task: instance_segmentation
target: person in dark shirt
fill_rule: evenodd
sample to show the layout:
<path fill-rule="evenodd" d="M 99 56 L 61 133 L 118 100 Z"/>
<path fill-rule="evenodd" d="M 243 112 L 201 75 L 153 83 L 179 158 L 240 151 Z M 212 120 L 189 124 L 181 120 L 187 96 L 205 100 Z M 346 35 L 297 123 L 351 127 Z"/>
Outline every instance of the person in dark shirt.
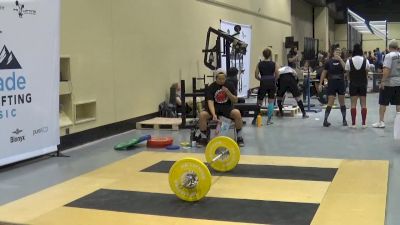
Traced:
<path fill-rule="evenodd" d="M 338 94 L 338 98 L 343 119 L 343 126 L 347 126 L 346 116 L 345 95 L 345 77 L 344 75 L 345 63 L 340 56 L 341 52 L 340 48 L 335 48 L 332 52 L 331 57 L 325 64 L 325 66 L 321 76 L 319 88 L 321 93 L 323 83 L 326 77 L 328 80 L 328 89 L 327 87 L 328 102 L 325 113 L 325 118 L 323 124 L 324 127 L 329 127 L 331 124 L 327 121 L 334 102 L 337 93 Z"/>
<path fill-rule="evenodd" d="M 292 47 L 287 56 L 288 62 L 288 66 L 289 66 L 294 69 L 298 68 L 299 66 L 300 59 L 300 55 L 298 51 L 297 47 Z"/>
<path fill-rule="evenodd" d="M 217 121 L 219 116 L 223 116 L 234 120 L 237 134 L 237 142 L 239 146 L 244 146 L 244 143 L 241 131 L 243 124 L 241 115 L 239 110 L 233 108 L 233 103 L 237 103 L 238 99 L 236 89 L 230 82 L 226 82 L 226 75 L 224 71 L 218 69 L 216 76 L 216 81 L 215 81 L 209 85 L 206 91 L 206 110 L 200 113 L 199 120 L 200 136 L 197 138 L 200 144 L 206 145 L 208 143 L 207 126 L 207 122 L 211 119 Z"/>
<path fill-rule="evenodd" d="M 375 68 L 380 71 L 383 69 L 383 54 L 380 50 L 379 48 L 376 48 L 375 54 L 376 60 Z"/>
<path fill-rule="evenodd" d="M 267 125 L 272 124 L 272 117 L 274 109 L 274 105 L 276 92 L 276 81 L 279 77 L 278 67 L 275 62 L 271 61 L 271 50 L 267 48 L 263 52 L 264 60 L 259 62 L 256 68 L 255 73 L 255 78 L 260 81 L 260 86 L 258 91 L 257 100 L 258 107 L 252 122 L 253 126 L 256 122 L 256 119 L 260 111 L 261 106 L 264 98 L 267 93 L 268 95 L 268 116 Z"/>
<path fill-rule="evenodd" d="M 356 110 L 357 100 L 360 99 L 362 120 L 362 127 L 366 129 L 366 114 L 367 116 L 366 100 L 368 80 L 368 75 L 367 71 L 369 70 L 369 63 L 366 57 L 362 55 L 362 49 L 359 44 L 355 44 L 353 50 L 353 57 L 347 60 L 346 64 L 345 69 L 349 74 L 350 85 L 349 86 L 349 91 L 351 98 L 351 111 L 352 123 L 351 128 L 356 128 L 355 122 L 356 120 Z"/>

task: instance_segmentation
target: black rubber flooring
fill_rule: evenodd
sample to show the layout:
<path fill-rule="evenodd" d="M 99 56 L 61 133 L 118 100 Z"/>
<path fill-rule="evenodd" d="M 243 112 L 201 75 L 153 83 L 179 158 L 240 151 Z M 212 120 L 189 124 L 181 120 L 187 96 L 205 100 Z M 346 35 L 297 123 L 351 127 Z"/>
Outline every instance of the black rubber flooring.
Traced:
<path fill-rule="evenodd" d="M 285 166 L 265 165 L 242 164 L 238 164 L 234 170 L 224 173 L 217 172 L 212 169 L 209 170 L 213 176 L 218 176 L 220 175 L 234 177 L 266 178 L 277 179 L 302 180 L 317 181 L 332 181 L 337 171 L 337 168 L 326 168 L 304 167 Z M 142 172 L 148 172 L 167 173 L 175 161 L 160 161 L 160 162 L 140 171 Z"/>
<path fill-rule="evenodd" d="M 223 198 L 207 197 L 198 202 L 193 203 L 182 201 L 172 194 L 166 194 L 142 192 L 102 189 L 101 189 L 70 203 L 65 206 L 70 207 L 76 207 L 81 208 L 143 214 L 177 217 L 211 220 L 263 224 L 286 225 L 309 225 L 320 204 L 281 202 L 272 201 L 252 200 Z"/>

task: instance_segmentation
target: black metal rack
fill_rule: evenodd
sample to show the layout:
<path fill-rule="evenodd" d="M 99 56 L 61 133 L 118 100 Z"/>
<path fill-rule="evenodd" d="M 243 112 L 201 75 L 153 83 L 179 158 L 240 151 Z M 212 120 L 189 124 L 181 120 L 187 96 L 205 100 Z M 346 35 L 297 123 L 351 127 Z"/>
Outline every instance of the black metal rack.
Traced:
<path fill-rule="evenodd" d="M 182 108 L 182 112 L 181 116 L 182 120 L 181 127 L 184 128 L 188 128 L 187 122 L 186 119 L 189 118 L 196 118 L 197 116 L 197 109 L 196 111 L 197 103 L 197 97 L 205 97 L 205 91 L 208 85 L 205 84 L 205 88 L 203 89 L 197 89 L 197 78 L 193 76 L 192 81 L 193 93 L 186 93 L 185 80 L 181 80 L 181 94 Z M 191 115 L 188 116 L 186 112 L 186 97 L 192 97 L 193 99 L 193 109 Z M 202 79 L 204 79 L 203 78 L 199 78 Z M 205 80 L 205 75 L 204 77 Z"/>

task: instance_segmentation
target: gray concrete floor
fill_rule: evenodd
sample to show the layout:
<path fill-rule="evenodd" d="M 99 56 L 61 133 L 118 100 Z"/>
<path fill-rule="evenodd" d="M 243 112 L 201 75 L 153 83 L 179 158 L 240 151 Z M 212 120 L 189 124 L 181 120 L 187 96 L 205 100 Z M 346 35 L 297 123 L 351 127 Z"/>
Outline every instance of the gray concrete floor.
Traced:
<path fill-rule="evenodd" d="M 400 197 L 399 193 L 400 187 L 400 177 L 395 174 L 400 174 L 400 143 L 393 140 L 393 122 L 395 115 L 395 107 L 389 107 L 386 113 L 386 129 L 369 128 L 365 129 L 358 128 L 354 130 L 347 127 L 342 127 L 340 109 L 332 110 L 330 120 L 332 126 L 328 128 L 321 127 L 324 114 L 324 110 L 319 113 L 310 113 L 310 118 L 304 120 L 300 117 L 292 118 L 286 117 L 282 119 L 275 118 L 272 126 L 257 128 L 250 125 L 250 119 L 246 119 L 248 123 L 243 130 L 246 146 L 241 149 L 242 154 L 313 157 L 351 159 L 390 160 L 389 185 L 386 218 L 386 225 L 397 225 L 400 220 Z M 69 158 L 46 157 L 25 163 L 6 169 L 0 170 L 0 204 L 4 204 L 36 192 L 45 188 L 75 177 L 87 172 L 147 149 L 144 145 L 135 150 L 125 152 L 113 151 L 113 145 L 130 138 L 135 135 L 145 134 L 160 135 L 173 135 L 176 144 L 189 139 L 189 130 L 182 130 L 174 132 L 168 131 L 142 131 L 134 130 L 129 132 L 101 140 L 66 151 Z M 378 120 L 378 94 L 368 94 L 368 124 L 370 125 Z M 204 152 L 203 148 L 181 151 Z M 360 110 L 358 110 L 357 120 L 360 126 Z M 347 109 L 347 119 L 350 124 L 350 113 Z M 294 103 L 294 99 L 288 99 L 286 103 Z M 345 99 L 348 107 L 350 99 Z"/>

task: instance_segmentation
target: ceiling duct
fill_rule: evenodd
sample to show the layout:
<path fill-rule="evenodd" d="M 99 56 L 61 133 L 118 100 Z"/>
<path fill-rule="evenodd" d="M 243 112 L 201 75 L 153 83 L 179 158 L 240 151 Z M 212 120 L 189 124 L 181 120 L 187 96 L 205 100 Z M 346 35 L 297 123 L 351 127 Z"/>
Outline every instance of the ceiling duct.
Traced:
<path fill-rule="evenodd" d="M 363 18 L 355 13 L 349 9 L 347 11 L 349 17 L 348 20 L 348 25 L 350 26 L 359 32 L 363 34 L 373 34 L 384 40 L 388 39 L 387 38 L 387 21 L 367 21 Z"/>

